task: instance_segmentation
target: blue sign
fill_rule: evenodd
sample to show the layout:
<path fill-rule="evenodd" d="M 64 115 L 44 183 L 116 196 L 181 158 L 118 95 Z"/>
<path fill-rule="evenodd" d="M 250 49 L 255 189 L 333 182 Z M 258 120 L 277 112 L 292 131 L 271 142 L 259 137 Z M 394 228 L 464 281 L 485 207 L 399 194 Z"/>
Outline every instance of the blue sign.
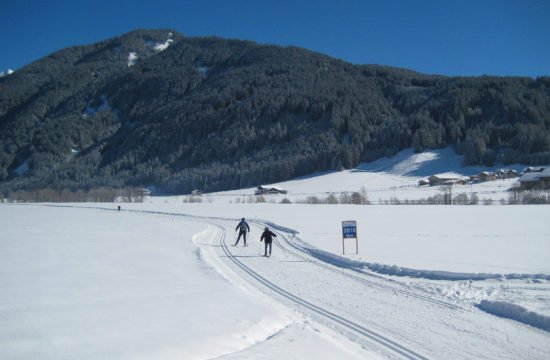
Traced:
<path fill-rule="evenodd" d="M 356 221 L 343 221 L 342 223 L 343 237 L 344 239 L 349 238 L 357 238 L 357 226 Z"/>

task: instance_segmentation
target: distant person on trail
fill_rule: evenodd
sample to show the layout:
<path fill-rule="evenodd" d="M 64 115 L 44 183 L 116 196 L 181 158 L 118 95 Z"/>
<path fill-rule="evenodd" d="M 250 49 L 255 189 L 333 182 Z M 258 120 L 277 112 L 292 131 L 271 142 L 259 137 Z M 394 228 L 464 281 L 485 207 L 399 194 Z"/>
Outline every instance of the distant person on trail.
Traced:
<path fill-rule="evenodd" d="M 237 246 L 241 237 L 242 236 L 244 240 L 244 246 L 246 246 L 246 240 L 247 232 L 250 232 L 250 228 L 246 221 L 245 222 L 245 218 L 242 218 L 240 222 L 238 224 L 235 230 L 235 231 L 239 230 L 239 233 L 235 244 L 233 245 L 236 246 Z"/>
<path fill-rule="evenodd" d="M 261 236 L 260 242 L 262 242 L 265 238 L 265 249 L 264 256 L 266 256 L 266 257 L 271 255 L 273 237 L 277 237 L 276 233 L 271 232 L 268 227 L 265 227 L 265 229 Z M 269 254 L 268 251 L 268 246 L 269 248 Z"/>

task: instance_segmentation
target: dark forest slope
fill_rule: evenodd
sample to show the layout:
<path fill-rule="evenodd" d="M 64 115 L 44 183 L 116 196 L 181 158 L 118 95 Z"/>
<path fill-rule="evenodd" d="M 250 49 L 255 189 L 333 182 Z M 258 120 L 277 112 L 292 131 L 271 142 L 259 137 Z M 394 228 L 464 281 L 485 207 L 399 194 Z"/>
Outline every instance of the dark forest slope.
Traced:
<path fill-rule="evenodd" d="M 188 38 L 169 30 L 134 32 L 93 45 L 64 49 L 0 79 L 0 183 L 2 189 L 43 187 L 82 188 L 97 185 L 154 185 L 169 192 L 186 192 L 196 187 L 206 191 L 233 188 L 283 180 L 320 170 L 348 167 L 411 147 L 417 150 L 453 145 L 469 164 L 502 162 L 550 163 L 550 78 L 481 77 L 457 78 L 425 75 L 405 70 L 373 65 L 357 66 L 300 48 L 259 45 L 252 42 L 214 38 Z M 138 56 L 133 64 L 131 52 Z M 169 47 L 160 52 L 163 43 Z"/>

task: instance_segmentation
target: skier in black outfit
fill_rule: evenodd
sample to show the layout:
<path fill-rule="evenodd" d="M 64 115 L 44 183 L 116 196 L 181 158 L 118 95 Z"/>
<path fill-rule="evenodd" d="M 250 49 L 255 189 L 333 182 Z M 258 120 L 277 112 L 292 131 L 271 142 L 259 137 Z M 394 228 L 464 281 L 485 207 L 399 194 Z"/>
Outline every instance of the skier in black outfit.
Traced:
<path fill-rule="evenodd" d="M 264 256 L 268 256 L 272 255 L 271 254 L 273 237 L 277 237 L 276 233 L 271 232 L 267 226 L 262 234 L 260 241 L 262 242 L 265 238 L 265 249 Z M 269 248 L 269 255 L 268 254 L 268 246 Z"/>
<path fill-rule="evenodd" d="M 250 232 L 250 228 L 246 221 L 245 222 L 245 218 L 242 218 L 240 222 L 238 224 L 235 230 L 240 229 L 239 234 L 237 238 L 236 243 L 233 245 L 235 246 L 238 244 L 241 237 L 242 236 L 243 236 L 244 242 L 244 246 L 246 246 L 246 240 L 247 232 Z"/>

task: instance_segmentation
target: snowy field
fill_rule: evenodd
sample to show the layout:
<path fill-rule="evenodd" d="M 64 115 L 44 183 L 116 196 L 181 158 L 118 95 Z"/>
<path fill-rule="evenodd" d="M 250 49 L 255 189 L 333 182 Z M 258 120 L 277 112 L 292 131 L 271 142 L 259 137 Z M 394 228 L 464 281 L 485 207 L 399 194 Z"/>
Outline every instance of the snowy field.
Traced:
<path fill-rule="evenodd" d="M 386 359 L 548 359 L 550 346 L 550 206 L 326 205 L 278 204 L 283 195 L 267 197 L 268 203 L 246 203 L 253 189 L 203 195 L 201 203 L 184 203 L 188 197 L 155 197 L 138 204 L 120 204 L 123 211 L 116 211 L 117 204 L 0 204 L 0 290 L 0 319 L 0 359 L 122 359 Z M 422 198 L 435 194 L 442 189 L 416 187 L 417 181 L 437 173 L 472 174 L 486 169 L 461 168 L 457 158 L 445 150 L 421 155 L 408 152 L 349 171 L 327 173 L 278 184 L 290 192 L 284 196 L 294 201 L 303 197 L 366 188 L 369 199 Z M 499 200 L 507 197 L 507 191 L 517 179 L 464 186 L 464 190 Z M 344 219 L 358 221 L 358 255 L 353 240 L 345 240 L 346 254 L 342 254 L 341 223 Z M 261 257 L 260 233 L 266 225 L 278 234 L 271 258 Z M 244 216 L 252 227 L 247 247 L 233 247 L 236 223 Z"/>
<path fill-rule="evenodd" d="M 304 200 L 309 196 L 317 196 L 324 199 L 330 194 L 334 194 L 338 197 L 341 192 L 357 192 L 365 188 L 369 201 L 375 204 L 383 204 L 395 198 L 400 201 L 426 199 L 432 196 L 443 193 L 443 188 L 438 186 L 418 186 L 419 180 L 426 180 L 433 175 L 452 178 L 467 178 L 485 171 L 495 172 L 500 168 L 512 169 L 519 172 L 527 167 L 523 165 L 513 165 L 486 167 L 476 166 L 462 167 L 462 156 L 457 156 L 451 148 L 446 148 L 440 150 L 416 154 L 411 150 L 405 150 L 390 158 L 380 159 L 371 163 L 363 163 L 356 169 L 318 173 L 290 181 L 274 184 L 263 184 L 277 186 L 289 191 L 287 195 L 271 195 L 268 200 L 279 202 L 285 197 L 294 202 Z M 508 190 L 514 186 L 518 185 L 518 178 L 462 185 L 453 185 L 452 190 L 453 195 L 464 194 L 469 197 L 476 195 L 481 205 L 487 199 L 498 205 L 502 200 L 508 201 L 510 195 Z M 225 197 L 229 201 L 248 201 L 248 196 L 254 193 L 254 189 L 243 189 L 241 190 L 216 193 L 215 198 Z"/>
<path fill-rule="evenodd" d="M 225 355 L 240 354 L 237 358 L 273 358 L 271 354 L 283 357 L 288 350 L 291 358 L 307 358 L 309 354 L 334 358 L 347 354 L 350 359 L 360 359 L 364 350 L 350 341 L 336 336 L 334 332 L 295 315 L 291 311 L 231 274 L 219 273 L 202 256 L 210 256 L 206 247 L 215 233 L 203 223 L 167 216 L 84 209 L 32 206 L 11 206 L 1 205 L 0 221 L 3 232 L 0 248 L 0 286 L 2 290 L 0 301 L 0 359 L 209 359 Z M 279 333 L 272 341 L 265 341 Z"/>

